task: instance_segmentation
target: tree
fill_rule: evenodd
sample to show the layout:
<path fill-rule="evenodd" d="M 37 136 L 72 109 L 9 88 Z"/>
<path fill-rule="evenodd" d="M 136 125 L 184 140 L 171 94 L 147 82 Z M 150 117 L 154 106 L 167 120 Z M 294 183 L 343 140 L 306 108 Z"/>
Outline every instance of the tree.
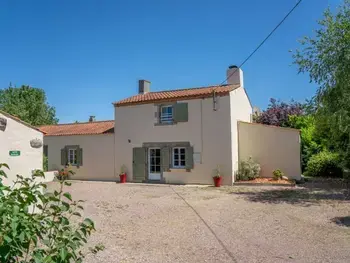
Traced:
<path fill-rule="evenodd" d="M 302 115 L 304 113 L 303 109 L 303 105 L 300 103 L 292 101 L 291 103 L 287 103 L 278 101 L 275 99 L 271 98 L 270 103 L 267 109 L 263 111 L 260 115 L 256 116 L 255 117 L 255 122 L 263 124 L 279 126 L 284 127 L 290 127 L 289 116 L 293 115 L 298 116 Z"/>
<path fill-rule="evenodd" d="M 305 37 L 300 41 L 301 45 L 301 50 L 296 50 L 293 56 L 296 64 L 299 68 L 299 72 L 307 72 L 310 77 L 310 81 L 316 83 L 319 87 L 315 96 L 314 100 L 316 107 L 316 122 L 317 128 L 327 139 L 327 147 L 332 151 L 339 152 L 344 166 L 350 168 L 350 0 L 344 0 L 343 4 L 333 14 L 328 8 L 324 13 L 323 19 L 319 21 L 320 28 L 316 30 L 314 37 Z"/>
<path fill-rule="evenodd" d="M 0 109 L 25 121 L 34 126 L 46 125 L 53 124 L 57 124 L 58 120 L 55 116 L 55 108 L 51 106 L 47 103 L 46 96 L 44 90 L 27 86 L 22 85 L 20 88 L 10 87 L 6 89 L 0 90 Z"/>

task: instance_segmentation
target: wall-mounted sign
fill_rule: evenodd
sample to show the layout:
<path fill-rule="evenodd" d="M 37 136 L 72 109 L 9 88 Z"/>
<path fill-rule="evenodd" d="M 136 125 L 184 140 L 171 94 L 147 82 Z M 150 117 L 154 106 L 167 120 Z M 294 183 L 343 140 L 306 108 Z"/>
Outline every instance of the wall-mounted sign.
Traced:
<path fill-rule="evenodd" d="M 20 156 L 20 151 L 16 150 L 14 151 L 9 151 L 9 155 L 12 156 Z"/>
<path fill-rule="evenodd" d="M 43 144 L 42 140 L 41 140 L 37 138 L 36 139 L 32 139 L 30 142 L 30 144 L 32 148 L 41 148 Z"/>
<path fill-rule="evenodd" d="M 7 119 L 0 117 L 0 131 L 5 131 L 7 123 Z"/>

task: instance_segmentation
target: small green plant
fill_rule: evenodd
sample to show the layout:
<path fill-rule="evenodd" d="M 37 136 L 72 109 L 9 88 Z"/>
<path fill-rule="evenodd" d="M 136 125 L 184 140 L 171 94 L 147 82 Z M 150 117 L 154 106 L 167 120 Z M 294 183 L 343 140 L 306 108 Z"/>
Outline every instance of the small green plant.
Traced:
<path fill-rule="evenodd" d="M 278 180 L 283 179 L 281 178 L 285 175 L 284 174 L 280 169 L 277 169 L 273 171 L 273 178 L 274 180 Z"/>
<path fill-rule="evenodd" d="M 340 165 L 340 159 L 338 154 L 327 151 L 323 151 L 319 153 L 314 155 L 310 158 L 310 159 L 307 164 L 305 175 L 307 176 L 324 177 L 342 177 L 343 173 L 342 169 Z"/>
<path fill-rule="evenodd" d="M 10 168 L 5 164 L 0 164 L 0 262 L 7 263 L 37 263 L 41 262 L 50 263 L 59 263 L 82 262 L 86 255 L 82 251 L 83 244 L 87 243 L 87 239 L 95 229 L 93 221 L 88 218 L 80 221 L 83 200 L 73 201 L 71 194 L 64 191 L 64 187 L 72 185 L 63 179 L 59 180 L 59 189 L 52 192 L 46 192 L 46 184 L 38 182 L 37 178 L 44 177 L 44 173 L 39 170 L 35 170 L 31 176 L 26 178 L 18 175 L 12 186 L 4 185 L 2 179 L 7 176 L 3 168 Z M 90 249 L 90 253 L 96 253 L 104 248 L 101 244 Z"/>
<path fill-rule="evenodd" d="M 44 155 L 43 156 L 43 170 L 44 172 L 48 171 L 48 157 Z"/>
<path fill-rule="evenodd" d="M 126 165 L 123 164 L 120 169 L 120 174 L 125 174 L 127 172 L 127 168 Z"/>
<path fill-rule="evenodd" d="M 222 175 L 220 168 L 220 167 L 218 164 L 217 166 L 213 171 L 213 177 L 216 178 L 220 178 Z"/>
<path fill-rule="evenodd" d="M 261 169 L 260 164 L 256 162 L 251 158 L 253 157 L 249 157 L 248 160 L 241 161 L 237 175 L 237 180 L 241 180 L 245 181 L 248 180 L 252 180 L 258 177 L 259 177 Z"/>

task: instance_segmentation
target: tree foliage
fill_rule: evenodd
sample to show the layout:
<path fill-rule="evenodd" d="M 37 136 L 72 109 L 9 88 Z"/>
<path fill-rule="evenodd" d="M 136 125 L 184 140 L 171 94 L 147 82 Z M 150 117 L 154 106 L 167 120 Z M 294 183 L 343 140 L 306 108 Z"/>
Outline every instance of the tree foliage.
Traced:
<path fill-rule="evenodd" d="M 20 88 L 10 87 L 6 89 L 0 90 L 0 109 L 25 121 L 35 126 L 55 124 L 59 121 L 55 116 L 55 108 L 51 106 L 47 103 L 46 96 L 44 90 L 27 86 L 21 86 Z"/>
<path fill-rule="evenodd" d="M 32 176 L 27 178 L 18 175 L 16 180 L 13 186 L 7 186 L 2 183 L 2 177 L 7 177 L 3 167 L 8 168 L 7 164 L 0 164 L 0 262 L 7 263 L 12 263 L 16 262 L 25 263 L 59 263 L 82 262 L 85 255 L 81 250 L 87 239 L 95 229 L 93 221 L 87 217 L 83 220 L 79 220 L 83 209 L 81 200 L 74 202 L 69 192 L 64 192 L 64 187 L 71 184 L 63 180 L 60 181 L 60 187 L 58 191 L 50 192 L 46 192 L 46 184 L 37 182 L 36 178 L 44 177 L 44 173 L 38 170 L 34 172 Z M 90 249 L 90 253 L 96 253 L 104 247 L 100 245 Z"/>
<path fill-rule="evenodd" d="M 267 109 L 263 111 L 260 115 L 256 116 L 255 117 L 255 122 L 263 124 L 272 125 L 283 127 L 290 127 L 290 125 L 289 116 L 293 115 L 298 116 L 302 115 L 304 111 L 303 110 L 303 105 L 300 103 L 292 101 L 293 102 L 288 103 L 282 102 L 272 98 L 270 99 L 270 103 L 267 108 Z"/>
<path fill-rule="evenodd" d="M 316 105 L 316 121 L 317 129 L 322 136 L 324 136 L 327 148 L 332 151 L 340 153 L 342 162 L 345 167 L 350 167 L 350 0 L 344 0 L 343 4 L 333 14 L 329 8 L 324 13 L 323 19 L 319 21 L 319 29 L 315 30 L 315 37 L 304 37 L 301 41 L 301 50 L 297 50 L 294 54 L 295 63 L 299 68 L 299 72 L 308 72 L 311 81 L 317 83 L 319 86 L 314 100 Z"/>

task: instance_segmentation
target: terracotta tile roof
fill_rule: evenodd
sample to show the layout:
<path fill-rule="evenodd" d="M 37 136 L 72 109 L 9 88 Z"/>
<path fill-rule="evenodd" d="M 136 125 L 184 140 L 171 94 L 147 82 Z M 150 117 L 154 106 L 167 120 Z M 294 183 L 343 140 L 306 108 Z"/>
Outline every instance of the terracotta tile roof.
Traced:
<path fill-rule="evenodd" d="M 114 120 L 109 120 L 107 121 L 99 121 L 80 123 L 56 124 L 58 125 L 48 125 L 39 127 L 40 130 L 45 133 L 45 136 L 56 136 L 79 135 L 94 135 L 99 134 L 114 133 Z"/>
<path fill-rule="evenodd" d="M 230 85 L 226 84 L 228 85 L 202 87 L 185 89 L 173 90 L 155 92 L 151 92 L 144 94 L 139 94 L 119 101 L 112 103 L 118 107 L 131 105 L 153 103 L 164 102 L 180 100 L 185 100 L 201 98 L 211 97 L 214 90 L 218 96 L 224 96 L 229 94 L 229 92 L 239 87 L 239 85 Z"/>

